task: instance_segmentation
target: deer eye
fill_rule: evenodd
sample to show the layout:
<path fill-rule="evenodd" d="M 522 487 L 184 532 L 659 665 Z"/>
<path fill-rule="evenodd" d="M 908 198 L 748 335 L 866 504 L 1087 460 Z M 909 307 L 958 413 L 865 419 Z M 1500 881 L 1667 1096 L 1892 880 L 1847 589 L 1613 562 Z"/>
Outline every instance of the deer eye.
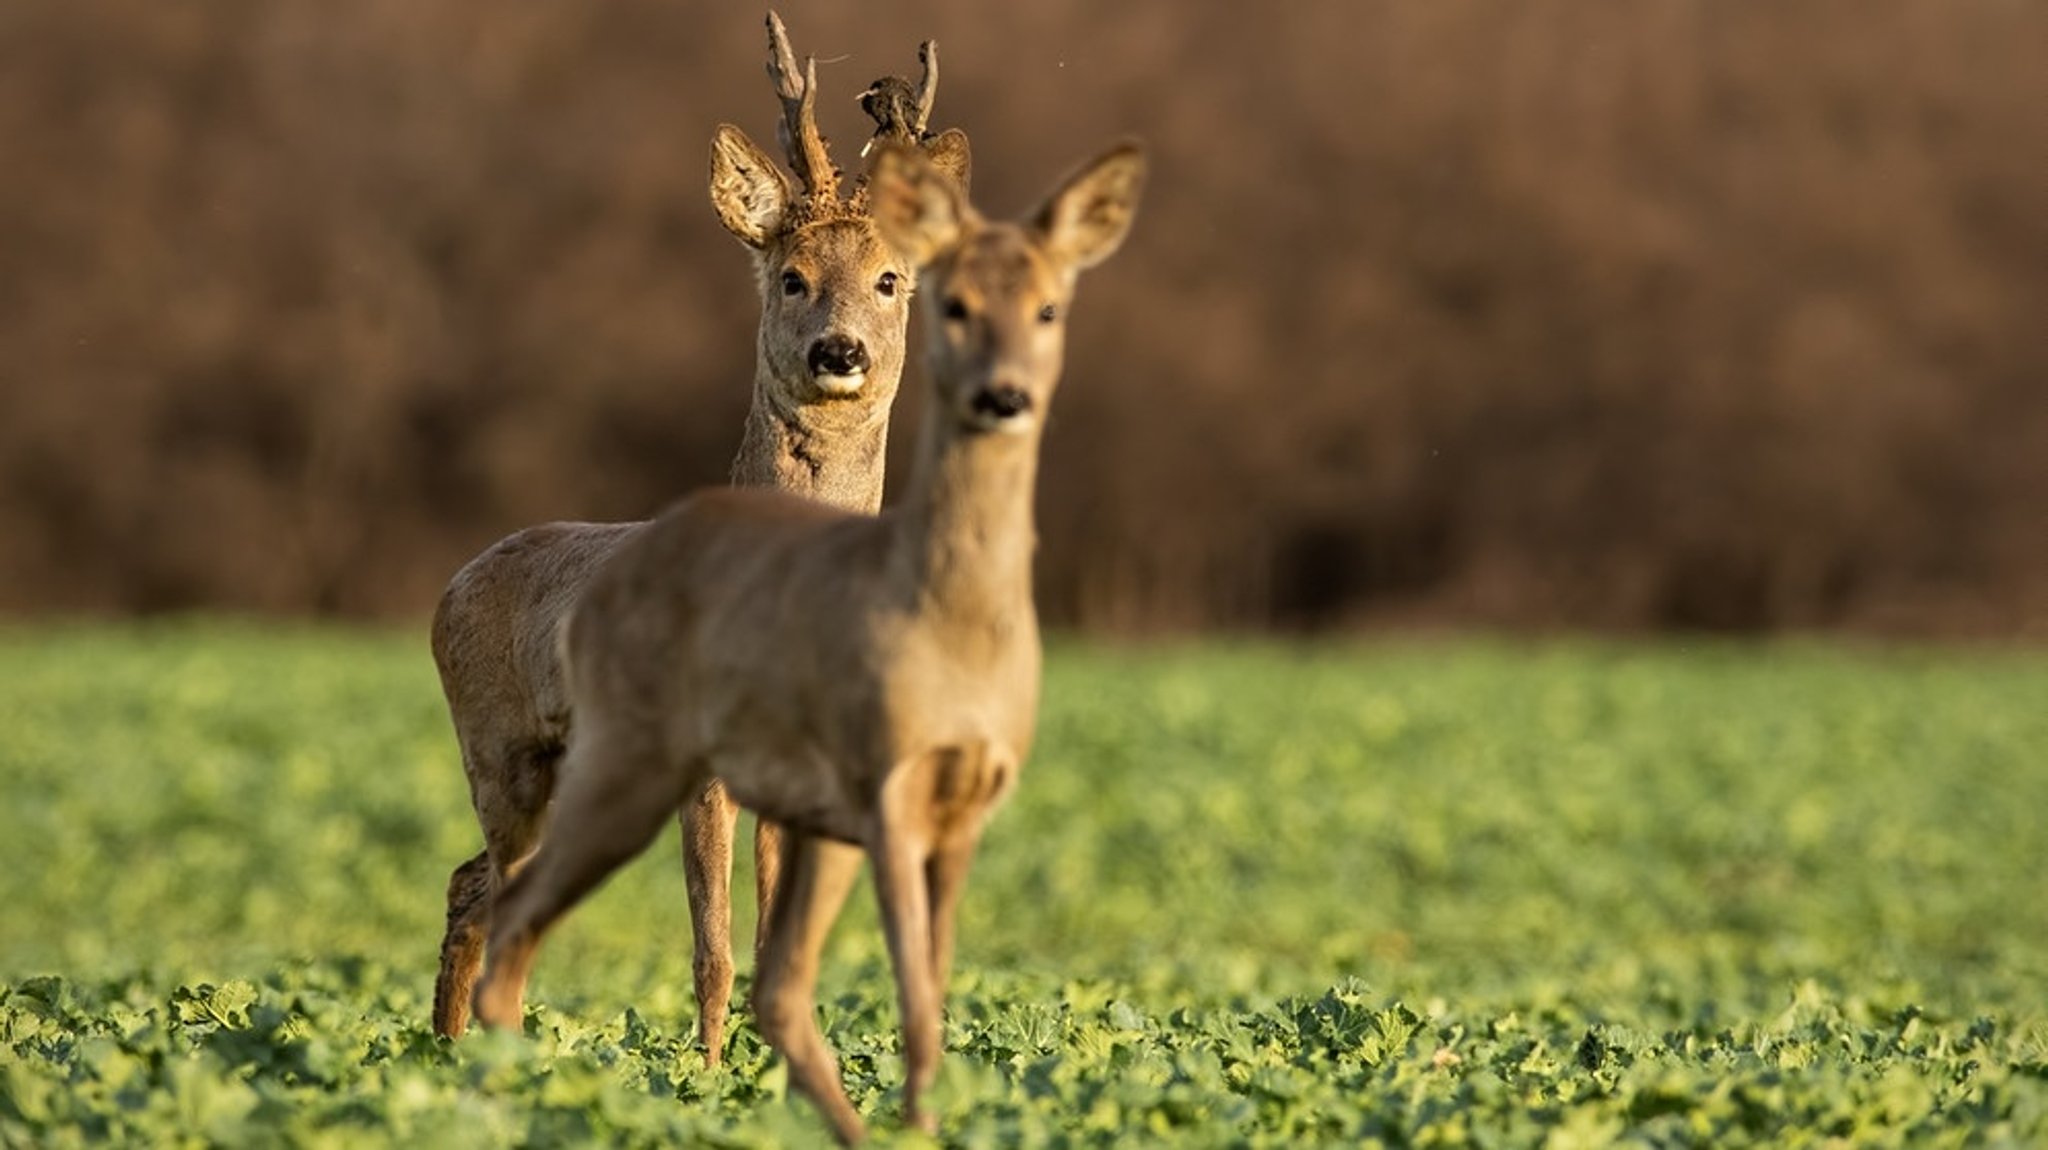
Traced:
<path fill-rule="evenodd" d="M 793 270 L 783 272 L 781 279 L 781 287 L 786 296 L 797 296 L 802 294 L 807 290 L 807 285 L 803 275 Z"/>
<path fill-rule="evenodd" d="M 943 314 L 945 319 L 956 322 L 968 320 L 969 316 L 969 310 L 964 300 L 957 296 L 948 298 L 944 303 Z"/>
<path fill-rule="evenodd" d="M 884 272 L 880 277 L 876 285 L 877 292 L 885 297 L 892 297 L 896 295 L 899 278 L 895 272 Z"/>
<path fill-rule="evenodd" d="M 1056 305 L 1048 303 L 1041 307 L 1037 314 L 1038 321 L 1042 324 L 1052 324 L 1058 317 L 1058 310 Z"/>

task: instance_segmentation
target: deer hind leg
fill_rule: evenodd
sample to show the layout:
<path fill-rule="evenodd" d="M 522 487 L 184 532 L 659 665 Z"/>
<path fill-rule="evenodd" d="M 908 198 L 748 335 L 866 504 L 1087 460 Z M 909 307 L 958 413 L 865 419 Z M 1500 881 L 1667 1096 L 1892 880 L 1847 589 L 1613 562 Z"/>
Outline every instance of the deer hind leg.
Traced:
<path fill-rule="evenodd" d="M 788 1061 L 791 1083 L 821 1109 L 841 1143 L 850 1144 L 864 1136 L 864 1125 L 845 1095 L 837 1062 L 822 1036 L 815 1019 L 814 996 L 821 948 L 858 872 L 861 859 L 858 849 L 784 828 L 780 838 L 782 880 L 754 988 L 754 1012 L 765 1039 Z"/>
<path fill-rule="evenodd" d="M 722 784 L 714 781 L 694 800 L 684 804 L 680 817 L 686 881 L 693 932 L 693 975 L 699 1022 L 699 1037 L 708 1065 L 718 1066 L 722 1061 L 724 1035 L 734 978 L 730 929 L 730 875 L 737 808 Z"/>
<path fill-rule="evenodd" d="M 506 881 L 535 848 L 553 788 L 560 747 L 535 743 L 519 745 L 492 755 L 479 755 L 471 749 L 476 742 L 465 742 L 464 753 L 474 804 L 486 841 L 486 849 L 455 868 L 447 890 L 447 919 L 436 982 L 432 1022 L 438 1035 L 456 1038 L 468 1028 L 473 987 L 482 967 L 493 902 Z"/>
<path fill-rule="evenodd" d="M 525 985 L 542 936 L 556 920 L 628 860 L 644 850 L 689 792 L 691 779 L 683 772 L 672 770 L 657 751 L 643 745 L 605 738 L 585 728 L 574 741 L 546 838 L 529 863 L 514 875 L 493 907 L 488 952 L 483 975 L 475 990 L 475 1011 L 482 1024 L 494 1028 L 516 1027 L 522 1021 Z"/>
<path fill-rule="evenodd" d="M 440 954 L 433 1009 L 434 1032 L 445 1037 L 458 1037 L 468 1027 L 470 998 L 481 965 L 492 885 L 489 852 L 482 851 L 453 870 L 447 889 L 447 921 Z"/>

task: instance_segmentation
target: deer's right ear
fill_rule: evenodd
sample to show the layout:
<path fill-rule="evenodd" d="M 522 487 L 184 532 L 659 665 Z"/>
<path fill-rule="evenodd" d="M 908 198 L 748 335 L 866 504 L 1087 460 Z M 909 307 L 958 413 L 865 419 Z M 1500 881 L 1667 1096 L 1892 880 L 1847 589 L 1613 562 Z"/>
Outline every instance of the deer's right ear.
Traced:
<path fill-rule="evenodd" d="M 738 127 L 721 123 L 712 141 L 709 186 L 712 203 L 724 227 L 749 247 L 763 249 L 778 231 L 794 193 L 790 183 L 771 158 L 762 152 Z"/>
<path fill-rule="evenodd" d="M 937 254 L 957 243 L 972 214 L 959 184 L 924 155 L 904 147 L 890 147 L 878 157 L 868 187 L 869 209 L 885 241 L 918 267 L 929 264 Z"/>
<path fill-rule="evenodd" d="M 966 133 L 958 128 L 949 128 L 923 143 L 921 147 L 931 164 L 952 178 L 963 192 L 971 188 L 971 151 Z"/>

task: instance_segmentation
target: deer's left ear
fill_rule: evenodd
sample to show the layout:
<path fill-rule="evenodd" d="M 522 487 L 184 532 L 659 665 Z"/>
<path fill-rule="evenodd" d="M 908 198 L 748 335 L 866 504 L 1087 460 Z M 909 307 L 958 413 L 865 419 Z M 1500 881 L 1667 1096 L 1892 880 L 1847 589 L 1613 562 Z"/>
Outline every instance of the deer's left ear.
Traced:
<path fill-rule="evenodd" d="M 1031 228 L 1038 234 L 1049 255 L 1076 271 L 1094 266 L 1111 256 L 1127 236 L 1145 180 L 1146 162 L 1141 148 L 1134 142 L 1123 142 L 1069 176 L 1032 217 Z"/>

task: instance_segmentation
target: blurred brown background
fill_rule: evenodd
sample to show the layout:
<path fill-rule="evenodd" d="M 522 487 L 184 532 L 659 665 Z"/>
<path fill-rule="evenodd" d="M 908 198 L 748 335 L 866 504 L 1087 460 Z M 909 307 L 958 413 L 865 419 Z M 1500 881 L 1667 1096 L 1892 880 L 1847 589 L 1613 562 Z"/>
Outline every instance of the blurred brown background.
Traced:
<path fill-rule="evenodd" d="M 1002 6 L 928 2 L 784 5 L 799 50 L 820 55 L 827 127 L 846 166 L 865 125 L 851 97 L 878 74 L 914 71 L 916 39 L 939 38 L 944 67 L 937 119 L 974 135 L 978 202 L 1012 214 L 1081 156 L 1131 132 L 1153 148 L 1156 174 L 1132 244 L 1085 283 L 1041 490 L 1041 598 L 1054 621 L 1114 632 L 1400 623 L 2048 636 L 2048 5 L 2022 0 L 1546 4 L 1039 0 Z M 748 396 L 755 311 L 743 251 L 715 224 L 704 189 L 708 135 L 721 119 L 773 140 L 759 8 L 660 1 L 6 0 L 0 27 L 0 611 L 151 611 L 196 608 L 423 617 L 454 567 L 503 532 L 551 517 L 632 518 L 725 475 Z M 903 403 L 893 444 L 902 464 L 916 411 Z"/>

